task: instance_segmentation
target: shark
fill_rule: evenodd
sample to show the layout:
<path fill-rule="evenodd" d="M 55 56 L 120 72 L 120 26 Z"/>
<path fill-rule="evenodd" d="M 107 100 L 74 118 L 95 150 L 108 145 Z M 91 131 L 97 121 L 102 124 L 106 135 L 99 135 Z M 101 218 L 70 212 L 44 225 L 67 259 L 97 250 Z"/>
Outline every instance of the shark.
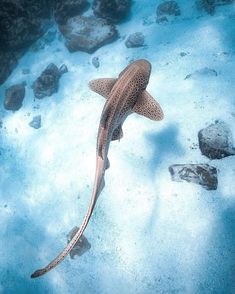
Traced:
<path fill-rule="evenodd" d="M 87 212 L 79 229 L 71 240 L 58 256 L 54 259 L 45 267 L 34 272 L 31 276 L 31 278 L 36 278 L 45 274 L 60 264 L 70 252 L 82 236 L 89 222 L 97 200 L 105 184 L 104 179 L 105 172 L 110 166 L 108 155 L 109 148 L 111 141 L 120 140 L 123 136 L 122 126 L 127 117 L 132 113 L 136 113 L 155 121 L 159 121 L 163 119 L 164 116 L 163 111 L 158 102 L 147 92 L 146 88 L 149 82 L 151 71 L 151 66 L 150 62 L 144 59 L 134 61 L 130 64 L 121 72 L 117 78 L 101 78 L 89 81 L 89 87 L 90 89 L 106 98 L 106 101 L 102 111 L 101 117 L 98 130 L 96 152 L 96 167 L 94 183 L 90 203 Z"/>

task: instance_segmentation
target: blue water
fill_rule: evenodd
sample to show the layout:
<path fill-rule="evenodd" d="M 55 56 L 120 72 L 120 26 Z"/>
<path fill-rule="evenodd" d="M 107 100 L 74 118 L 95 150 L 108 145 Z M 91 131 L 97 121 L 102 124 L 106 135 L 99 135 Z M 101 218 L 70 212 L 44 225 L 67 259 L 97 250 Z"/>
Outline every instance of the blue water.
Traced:
<path fill-rule="evenodd" d="M 14 84 L 26 81 L 27 87 L 25 99 L 20 110 L 13 112 L 0 108 L 2 126 L 0 135 L 0 293 L 63 293 L 96 294 L 122 293 L 126 294 L 179 293 L 200 294 L 206 293 L 235 294 L 235 158 L 231 156 L 218 160 L 210 160 L 201 154 L 198 145 L 197 132 L 218 119 L 226 122 L 235 138 L 234 118 L 235 68 L 235 4 L 218 6 L 213 16 L 196 8 L 193 1 L 177 0 L 181 10 L 180 16 L 170 18 L 168 23 L 156 24 L 156 8 L 161 1 L 133 1 L 130 15 L 127 20 L 116 25 L 120 38 L 90 54 L 79 51 L 70 54 L 56 25 L 48 30 L 55 32 L 56 38 L 47 43 L 43 36 L 36 44 L 45 44 L 36 50 L 30 48 L 20 60 L 18 65 L 4 84 L 0 86 L 0 94 L 3 98 L 5 89 Z M 152 72 L 147 90 L 157 99 L 165 113 L 164 121 L 155 122 L 134 114 L 127 119 L 123 127 L 124 135 L 122 140 L 112 142 L 109 153 L 110 167 L 105 176 L 106 185 L 100 196 L 85 235 L 91 245 L 91 249 L 81 256 L 72 259 L 68 256 L 63 263 L 46 275 L 33 281 L 30 276 L 35 270 L 44 266 L 58 254 L 67 243 L 67 234 L 75 226 L 80 225 L 89 203 L 94 178 L 96 138 L 100 116 L 105 99 L 90 90 L 87 85 L 89 80 L 101 77 L 117 77 L 129 62 L 143 57 L 152 63 Z M 196 184 L 172 181 L 168 169 L 170 165 L 178 163 L 209 163 L 218 169 L 218 188 L 214 191 L 208 191 Z M 32 83 L 51 61 L 57 65 L 66 64 L 69 71 L 61 77 L 58 92 L 41 100 L 34 100 Z M 145 46 L 137 48 L 126 48 L 125 43 L 128 34 L 142 32 L 145 37 Z M 200 74 L 185 80 L 186 76 L 206 67 L 215 70 L 218 75 Z M 28 125 L 33 117 L 41 114 L 42 127 L 36 130 Z M 93 57 L 99 57 L 100 67 L 96 70 L 91 61 Z M 22 69 L 29 69 L 30 73 L 26 75 L 22 73 Z M 90 8 L 85 15 L 93 13 Z"/>

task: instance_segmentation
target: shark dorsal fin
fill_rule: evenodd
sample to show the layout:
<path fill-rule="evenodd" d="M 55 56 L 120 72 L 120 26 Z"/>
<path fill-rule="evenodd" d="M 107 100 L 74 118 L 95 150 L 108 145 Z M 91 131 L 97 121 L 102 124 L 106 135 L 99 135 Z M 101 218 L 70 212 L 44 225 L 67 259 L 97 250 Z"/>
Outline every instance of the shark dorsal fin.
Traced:
<path fill-rule="evenodd" d="M 107 98 L 111 91 L 113 87 L 117 80 L 118 79 L 110 78 L 102 78 L 98 79 L 92 80 L 89 82 L 89 85 L 90 89 L 106 98 Z"/>
<path fill-rule="evenodd" d="M 148 118 L 152 120 L 158 121 L 163 119 L 164 115 L 162 110 L 159 104 L 147 91 L 143 91 L 139 97 L 137 101 L 132 110 L 132 111 L 137 113 Z"/>

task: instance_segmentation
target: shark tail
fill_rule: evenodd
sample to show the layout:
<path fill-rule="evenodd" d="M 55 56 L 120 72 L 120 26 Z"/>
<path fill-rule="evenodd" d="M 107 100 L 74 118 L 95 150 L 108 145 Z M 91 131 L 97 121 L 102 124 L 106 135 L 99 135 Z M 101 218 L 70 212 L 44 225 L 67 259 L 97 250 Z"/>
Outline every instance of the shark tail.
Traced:
<path fill-rule="evenodd" d="M 41 276 L 45 274 L 54 268 L 65 259 L 65 258 L 70 252 L 78 241 L 82 235 L 88 223 L 94 209 L 97 198 L 103 187 L 102 183 L 104 182 L 102 173 L 103 165 L 104 161 L 100 158 L 101 162 L 97 161 L 97 169 L 95 179 L 95 183 L 94 187 L 90 204 L 86 215 L 83 220 L 82 224 L 77 232 L 68 244 L 60 254 L 54 259 L 45 267 L 41 269 L 35 271 L 31 276 L 31 278 L 36 278 Z"/>

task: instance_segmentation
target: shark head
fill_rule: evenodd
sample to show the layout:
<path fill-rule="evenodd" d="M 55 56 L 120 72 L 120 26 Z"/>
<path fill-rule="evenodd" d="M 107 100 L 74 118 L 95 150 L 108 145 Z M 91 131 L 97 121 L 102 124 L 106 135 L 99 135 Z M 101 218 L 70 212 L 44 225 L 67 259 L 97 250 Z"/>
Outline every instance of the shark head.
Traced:
<path fill-rule="evenodd" d="M 150 76 L 151 70 L 151 66 L 150 62 L 144 59 L 139 59 L 141 60 L 137 60 L 132 63 L 132 65 L 133 65 L 139 68 L 140 71 L 149 76 Z"/>
<path fill-rule="evenodd" d="M 148 61 L 144 59 L 140 59 L 133 62 L 130 66 L 130 70 L 133 70 L 134 68 L 135 74 L 135 80 L 137 83 L 139 88 L 140 88 L 143 90 L 145 90 L 149 81 L 150 76 L 151 72 L 151 65 Z"/>

